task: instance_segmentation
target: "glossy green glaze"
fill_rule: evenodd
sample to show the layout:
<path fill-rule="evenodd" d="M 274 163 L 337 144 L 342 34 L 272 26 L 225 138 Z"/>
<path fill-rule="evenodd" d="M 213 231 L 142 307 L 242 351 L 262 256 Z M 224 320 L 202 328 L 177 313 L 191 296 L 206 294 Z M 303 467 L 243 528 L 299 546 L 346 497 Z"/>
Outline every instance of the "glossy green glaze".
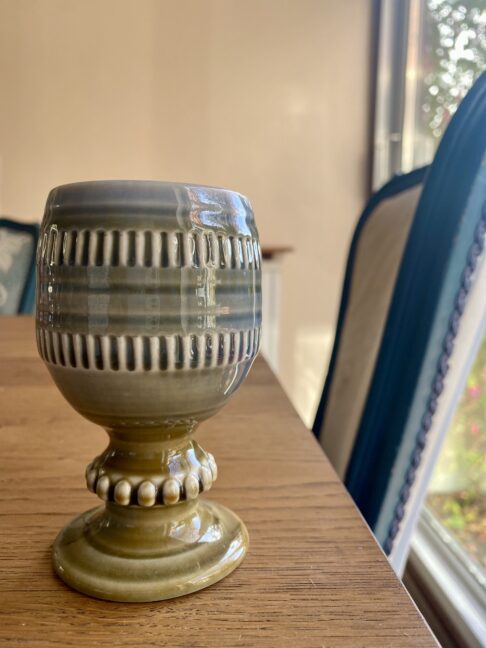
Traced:
<path fill-rule="evenodd" d="M 260 250 L 251 207 L 243 196 L 225 190 L 191 185 L 151 182 L 111 181 L 66 185 L 50 192 L 41 231 L 37 261 L 37 339 L 39 351 L 60 391 L 78 412 L 106 429 L 111 439 L 108 448 L 86 468 L 87 486 L 108 504 L 102 509 L 82 515 L 65 528 L 56 541 L 54 559 L 56 571 L 69 585 L 93 596 L 120 601 L 158 600 L 194 591 L 221 579 L 242 560 L 249 541 L 244 526 L 236 516 L 218 505 L 199 502 L 198 494 L 210 488 L 217 475 L 216 462 L 191 437 L 200 422 L 218 410 L 242 383 L 259 349 L 261 315 Z"/>
<path fill-rule="evenodd" d="M 61 531 L 54 545 L 54 567 L 59 576 L 75 589 L 98 598 L 124 602 L 153 601 L 176 597 L 199 590 L 221 579 L 235 569 L 243 559 L 248 547 L 248 535 L 245 527 L 239 518 L 224 506 L 201 500 L 170 506 L 145 509 L 108 504 L 80 515 Z"/>

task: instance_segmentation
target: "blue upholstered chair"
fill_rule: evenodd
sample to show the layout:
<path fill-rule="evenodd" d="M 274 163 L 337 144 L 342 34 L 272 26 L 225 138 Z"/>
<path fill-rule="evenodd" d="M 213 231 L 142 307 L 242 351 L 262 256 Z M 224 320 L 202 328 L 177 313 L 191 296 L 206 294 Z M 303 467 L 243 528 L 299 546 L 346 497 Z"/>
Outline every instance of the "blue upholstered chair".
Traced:
<path fill-rule="evenodd" d="M 35 256 L 38 237 L 38 225 L 21 223 L 1 217 L 0 222 L 0 315 L 8 315 L 33 312 L 35 297 Z"/>
<path fill-rule="evenodd" d="M 370 200 L 356 227 L 349 254 L 334 345 L 327 377 L 313 430 L 396 570 L 402 570 L 411 536 L 436 457 L 484 329 L 486 314 L 486 264 L 482 263 L 486 215 L 486 75 L 482 76 L 465 98 L 447 128 L 431 166 L 394 178 Z"/>

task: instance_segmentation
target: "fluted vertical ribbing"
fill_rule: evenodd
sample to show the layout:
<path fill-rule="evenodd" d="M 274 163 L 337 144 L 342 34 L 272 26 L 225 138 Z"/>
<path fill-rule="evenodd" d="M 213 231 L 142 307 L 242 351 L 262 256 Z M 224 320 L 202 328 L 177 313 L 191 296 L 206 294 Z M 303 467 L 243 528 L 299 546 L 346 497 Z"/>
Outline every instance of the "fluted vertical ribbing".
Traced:
<path fill-rule="evenodd" d="M 92 266 L 163 267 L 186 267 L 201 268 L 212 267 L 230 269 L 259 269 L 261 262 L 261 250 L 257 240 L 243 236 L 235 237 L 207 231 L 185 232 L 174 232 L 143 230 L 138 231 L 130 230 L 102 229 L 98 228 L 92 231 L 84 229 L 61 229 L 57 226 L 51 226 L 49 230 L 43 233 L 40 245 L 40 261 L 41 265 L 88 267 Z"/>

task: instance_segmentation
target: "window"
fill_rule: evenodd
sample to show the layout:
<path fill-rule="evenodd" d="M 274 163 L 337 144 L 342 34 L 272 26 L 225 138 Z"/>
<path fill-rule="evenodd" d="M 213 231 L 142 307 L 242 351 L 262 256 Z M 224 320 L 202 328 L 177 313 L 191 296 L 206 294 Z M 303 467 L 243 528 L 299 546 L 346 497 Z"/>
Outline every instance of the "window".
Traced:
<path fill-rule="evenodd" d="M 378 62 L 373 183 L 375 190 L 396 173 L 407 172 L 430 162 L 450 118 L 476 79 L 486 68 L 486 2 L 482 0 L 410 0 L 402 2 L 383 0 L 381 6 L 379 54 Z"/>
<path fill-rule="evenodd" d="M 479 75 L 486 70 L 486 0 L 381 0 L 376 86 L 373 170 L 373 189 L 378 189 L 395 174 L 410 171 L 430 162 L 451 117 Z M 433 617 L 450 620 L 438 635 L 449 645 L 451 635 L 463 645 L 477 645 L 486 633 L 486 337 L 479 346 L 485 327 L 477 323 L 474 335 L 479 350 L 464 391 L 450 424 L 443 424 L 444 442 L 434 467 L 436 453 L 431 453 L 426 474 L 432 473 L 424 506 L 412 543 L 412 550 L 404 580 L 435 631 Z M 475 351 L 471 351 L 469 360 L 463 359 L 464 372 L 454 377 L 457 382 L 456 399 L 460 392 Z M 484 298 L 478 296 L 477 320 L 484 318 Z M 484 268 L 481 281 L 486 279 Z"/>
<path fill-rule="evenodd" d="M 445 440 L 432 473 L 425 504 L 412 540 L 412 548 L 405 573 L 404 582 L 443 646 L 460 645 L 471 646 L 482 645 L 486 632 L 486 342 L 483 315 L 481 343 L 458 405 L 446 430 Z M 484 272 L 481 285 L 477 285 L 476 295 L 484 291 Z M 460 384 L 465 382 L 457 375 L 448 377 Z M 464 357 L 458 364 L 471 365 Z M 468 330 L 465 337 L 471 336 Z"/>
<path fill-rule="evenodd" d="M 486 336 L 483 341 L 460 402 L 448 432 L 432 477 L 427 498 L 427 506 L 431 515 L 441 524 L 445 531 L 444 538 L 457 548 L 456 554 L 486 593 Z"/>

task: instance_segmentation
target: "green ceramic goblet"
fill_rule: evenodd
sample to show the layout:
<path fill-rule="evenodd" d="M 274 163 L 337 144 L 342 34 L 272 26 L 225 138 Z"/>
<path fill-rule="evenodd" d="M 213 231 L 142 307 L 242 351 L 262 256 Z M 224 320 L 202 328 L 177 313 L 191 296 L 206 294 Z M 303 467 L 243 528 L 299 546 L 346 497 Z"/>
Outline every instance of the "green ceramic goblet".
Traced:
<path fill-rule="evenodd" d="M 86 467 L 87 485 L 105 504 L 76 518 L 62 530 L 54 544 L 54 564 L 57 574 L 73 588 L 95 597 L 118 601 L 152 601 L 178 596 L 206 587 L 230 573 L 242 560 L 248 548 L 248 534 L 242 521 L 228 509 L 198 496 L 210 488 L 217 475 L 216 461 L 192 437 L 199 423 L 219 410 L 244 380 L 259 349 L 261 314 L 261 256 L 253 214 L 246 198 L 234 192 L 201 186 L 156 182 L 111 181 L 70 184 L 52 190 L 48 197 L 38 251 L 36 332 L 39 351 L 61 393 L 80 414 L 105 428 L 110 438 L 107 450 Z"/>

